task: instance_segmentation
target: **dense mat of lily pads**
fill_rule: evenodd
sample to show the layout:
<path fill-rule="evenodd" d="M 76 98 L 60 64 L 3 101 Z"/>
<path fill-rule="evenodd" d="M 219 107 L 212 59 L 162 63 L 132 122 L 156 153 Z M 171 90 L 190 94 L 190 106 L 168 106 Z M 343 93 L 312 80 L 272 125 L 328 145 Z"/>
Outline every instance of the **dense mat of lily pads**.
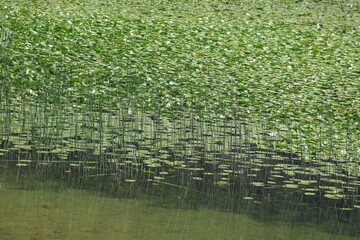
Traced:
<path fill-rule="evenodd" d="M 1 101 L 22 102 L 35 102 L 85 104 L 110 109 L 126 108 L 158 112 L 167 117 L 190 115 L 236 119 L 246 119 L 266 123 L 277 149 L 290 152 L 323 152 L 323 158 L 352 161 L 359 159 L 359 123 L 360 55 L 360 6 L 358 1 L 288 1 L 284 0 L 272 1 L 109 1 L 73 0 L 49 1 L 17 1 L 3 0 L 0 4 L 0 55 Z"/>

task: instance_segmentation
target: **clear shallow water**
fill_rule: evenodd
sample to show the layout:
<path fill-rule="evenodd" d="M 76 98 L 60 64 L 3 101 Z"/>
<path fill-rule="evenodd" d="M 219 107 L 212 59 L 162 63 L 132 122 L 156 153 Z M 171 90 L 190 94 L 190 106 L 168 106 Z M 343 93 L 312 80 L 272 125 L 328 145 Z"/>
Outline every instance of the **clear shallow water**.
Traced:
<path fill-rule="evenodd" d="M 202 206 L 198 207 L 194 210 L 179 208 L 172 202 L 167 203 L 166 201 L 175 201 L 172 196 L 168 197 L 157 194 L 153 195 L 143 194 L 138 198 L 120 195 L 111 197 L 101 191 L 80 189 L 73 185 L 60 181 L 48 180 L 31 173 L 13 171 L 5 173 L 3 169 L 0 193 L 0 239 L 5 240 L 80 239 L 104 239 L 147 240 L 172 239 L 217 240 L 221 239 L 228 240 L 234 239 L 239 240 L 262 239 L 266 240 L 305 239 L 315 239 L 322 240 L 326 239 L 353 240 L 360 238 L 355 236 L 335 235 L 329 233 L 329 226 L 320 224 L 316 225 L 304 222 L 278 221 L 262 221 L 245 214 L 226 212 Z M 182 202 L 181 194 L 175 197 Z M 176 195 L 176 190 L 168 193 Z"/>

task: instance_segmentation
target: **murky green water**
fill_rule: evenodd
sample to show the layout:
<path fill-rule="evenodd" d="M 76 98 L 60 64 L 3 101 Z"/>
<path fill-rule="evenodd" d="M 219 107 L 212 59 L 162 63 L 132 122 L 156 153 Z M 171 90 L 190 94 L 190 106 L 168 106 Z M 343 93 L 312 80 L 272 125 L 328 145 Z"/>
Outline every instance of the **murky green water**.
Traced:
<path fill-rule="evenodd" d="M 153 184 L 141 189 L 144 193 L 138 194 L 139 189 L 124 189 L 113 196 L 101 188 L 101 183 L 91 189 L 82 184 L 71 181 L 59 181 L 40 171 L 10 170 L 4 167 L 1 171 L 0 208 L 0 239 L 5 240 L 80 239 L 103 239 L 110 240 L 114 239 L 137 240 L 141 239 L 148 240 L 171 239 L 218 240 L 222 239 L 227 240 L 234 239 L 239 240 L 262 239 L 266 240 L 305 239 L 342 239 L 360 239 L 356 236 L 330 234 L 332 227 L 326 223 L 319 223 L 315 225 L 309 222 L 271 220 L 271 215 L 268 216 L 266 221 L 258 219 L 251 212 L 256 211 L 256 206 L 243 206 L 248 209 L 249 214 L 236 213 L 229 211 L 225 211 L 219 207 L 212 207 L 204 205 L 191 206 L 191 202 L 185 203 L 185 197 L 178 188 L 166 192 L 172 196 L 164 196 L 161 191 L 155 191 Z M 176 199 L 181 204 L 173 204 Z M 283 215 L 289 211 L 284 208 Z M 311 208 L 307 214 L 312 214 Z M 198 199 L 194 196 L 194 200 Z"/>

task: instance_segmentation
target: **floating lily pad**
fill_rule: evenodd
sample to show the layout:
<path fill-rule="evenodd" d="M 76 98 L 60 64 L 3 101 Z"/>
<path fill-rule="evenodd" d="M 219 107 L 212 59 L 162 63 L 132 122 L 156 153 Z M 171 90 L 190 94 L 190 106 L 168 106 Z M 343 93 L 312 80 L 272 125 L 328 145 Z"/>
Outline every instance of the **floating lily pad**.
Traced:
<path fill-rule="evenodd" d="M 192 179 L 200 181 L 204 179 L 200 177 L 192 177 Z"/>
<path fill-rule="evenodd" d="M 242 199 L 247 200 L 253 200 L 255 198 L 251 197 L 245 197 Z"/>
<path fill-rule="evenodd" d="M 258 187 L 263 187 L 265 184 L 262 182 L 252 182 L 251 184 Z"/>
<path fill-rule="evenodd" d="M 284 187 L 287 188 L 294 189 L 298 188 L 298 185 L 296 184 L 285 184 Z"/>
<path fill-rule="evenodd" d="M 80 167 L 82 165 L 80 164 L 68 164 L 72 167 Z"/>
<path fill-rule="evenodd" d="M 15 165 L 19 167 L 25 167 L 30 165 L 26 163 L 19 163 Z"/>
<path fill-rule="evenodd" d="M 218 181 L 216 182 L 215 183 L 215 184 L 220 185 L 227 185 L 230 183 L 226 181 Z"/>
<path fill-rule="evenodd" d="M 132 183 L 137 181 L 134 179 L 125 179 L 125 182 L 129 182 Z"/>
<path fill-rule="evenodd" d="M 346 197 L 345 195 L 333 194 L 326 194 L 323 196 L 330 199 L 339 200 L 337 199 L 342 199 Z"/>

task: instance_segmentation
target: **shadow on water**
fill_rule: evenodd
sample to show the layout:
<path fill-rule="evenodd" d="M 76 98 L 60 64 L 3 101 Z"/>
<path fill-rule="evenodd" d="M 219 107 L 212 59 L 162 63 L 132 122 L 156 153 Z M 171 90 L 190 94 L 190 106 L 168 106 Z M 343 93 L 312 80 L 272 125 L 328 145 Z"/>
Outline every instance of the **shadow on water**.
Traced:
<path fill-rule="evenodd" d="M 123 111 L 113 112 L 91 112 L 80 109 L 46 109 L 34 106 L 30 108 L 24 107 L 3 113 L 2 132 L 0 140 L 0 158 L 2 162 L 1 214 L 4 225 L 0 229 L 1 239 L 47 239 L 136 239 L 344 239 L 359 239 L 360 233 L 358 226 L 360 209 L 357 164 L 315 158 L 305 161 L 297 154 L 272 150 L 269 138 L 263 139 L 265 129 L 239 121 L 186 118 L 182 119 L 168 119 L 149 114 L 136 114 Z"/>

